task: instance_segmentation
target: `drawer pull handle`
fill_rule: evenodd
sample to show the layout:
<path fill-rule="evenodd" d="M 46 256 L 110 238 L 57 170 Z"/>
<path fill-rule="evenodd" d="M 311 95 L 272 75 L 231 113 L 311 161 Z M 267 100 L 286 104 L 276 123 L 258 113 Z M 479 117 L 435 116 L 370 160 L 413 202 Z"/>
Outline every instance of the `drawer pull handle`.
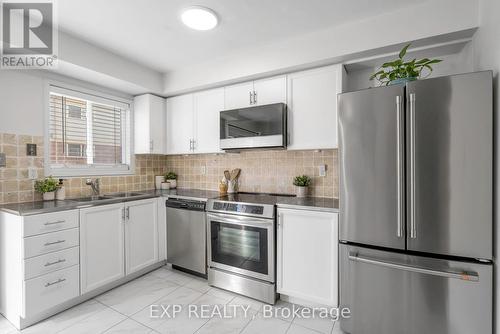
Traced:
<path fill-rule="evenodd" d="M 45 267 L 51 266 L 57 264 L 62 263 L 66 261 L 65 259 L 59 259 L 58 261 L 52 262 L 47 262 L 45 265 Z"/>
<path fill-rule="evenodd" d="M 59 221 L 47 222 L 43 224 L 46 226 L 48 226 L 58 224 L 64 223 L 67 221 L 63 220 L 57 220 Z"/>
<path fill-rule="evenodd" d="M 60 240 L 53 242 L 49 242 L 45 243 L 45 246 L 48 246 L 58 244 L 63 243 L 67 240 Z"/>
<path fill-rule="evenodd" d="M 50 282 L 45 284 L 45 287 L 49 287 L 63 282 L 67 280 L 65 278 L 61 278 L 57 280 L 58 281 Z"/>

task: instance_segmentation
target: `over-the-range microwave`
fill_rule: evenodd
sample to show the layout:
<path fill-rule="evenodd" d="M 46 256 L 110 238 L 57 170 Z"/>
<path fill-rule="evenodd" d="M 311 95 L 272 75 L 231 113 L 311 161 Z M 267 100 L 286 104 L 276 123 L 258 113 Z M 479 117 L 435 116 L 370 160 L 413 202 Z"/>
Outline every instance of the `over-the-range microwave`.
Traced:
<path fill-rule="evenodd" d="M 285 149 L 287 145 L 287 106 L 283 103 L 272 104 L 229 110 L 220 111 L 220 148 L 227 151 L 235 151 L 251 149 Z"/>

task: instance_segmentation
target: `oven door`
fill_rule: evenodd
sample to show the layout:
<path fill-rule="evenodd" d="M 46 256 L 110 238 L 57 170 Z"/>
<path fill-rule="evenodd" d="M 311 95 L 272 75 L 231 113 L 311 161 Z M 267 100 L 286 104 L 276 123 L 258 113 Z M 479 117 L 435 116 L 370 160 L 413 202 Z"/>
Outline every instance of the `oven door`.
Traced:
<path fill-rule="evenodd" d="M 208 230 L 208 257 L 209 267 L 224 270 L 243 275 L 252 277 L 274 283 L 275 281 L 275 242 L 275 227 L 273 219 L 264 219 L 232 215 L 207 213 Z"/>

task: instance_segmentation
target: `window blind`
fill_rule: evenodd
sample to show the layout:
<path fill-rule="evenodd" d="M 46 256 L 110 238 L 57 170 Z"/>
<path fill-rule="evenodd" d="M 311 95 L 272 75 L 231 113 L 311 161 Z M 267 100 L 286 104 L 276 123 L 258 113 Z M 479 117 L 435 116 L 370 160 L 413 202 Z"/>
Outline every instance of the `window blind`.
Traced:
<path fill-rule="evenodd" d="M 50 168 L 56 172 L 50 173 L 56 175 L 67 175 L 78 169 L 81 175 L 88 174 L 90 169 L 106 169 L 112 171 L 122 171 L 130 169 L 130 138 L 129 105 L 122 102 L 58 87 L 51 86 L 49 98 L 49 156 Z"/>

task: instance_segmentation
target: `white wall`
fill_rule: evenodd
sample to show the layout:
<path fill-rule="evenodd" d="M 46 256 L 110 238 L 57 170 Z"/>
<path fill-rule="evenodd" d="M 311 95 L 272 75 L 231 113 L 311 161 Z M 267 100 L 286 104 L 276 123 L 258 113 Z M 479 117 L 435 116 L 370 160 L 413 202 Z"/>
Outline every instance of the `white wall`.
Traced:
<path fill-rule="evenodd" d="M 500 276 L 498 270 L 498 257 L 500 254 L 500 239 L 499 216 L 500 199 L 499 195 L 500 185 L 500 170 L 498 162 L 498 158 L 500 155 L 500 146 L 498 134 L 500 127 L 499 109 L 500 103 L 499 99 L 500 95 L 499 75 L 500 69 L 500 0 L 480 0 L 479 18 L 480 26 L 474 41 L 474 63 L 477 70 L 494 70 L 494 76 L 495 134 L 495 206 L 495 214 L 494 225 L 495 231 L 494 235 L 495 245 L 494 254 L 495 262 L 495 277 L 496 281 L 495 292 L 495 305 L 496 333 L 500 333 Z"/>
<path fill-rule="evenodd" d="M 132 95 L 126 94 L 109 89 L 51 73 L 47 71 L 17 70 L 2 70 L 0 73 L 0 132 L 40 136 L 44 135 L 44 102 L 45 80 L 48 79 L 56 80 L 88 89 L 101 91 L 101 92 L 128 99 L 133 99 Z"/>
<path fill-rule="evenodd" d="M 306 64 L 319 65 L 342 61 L 344 57 L 348 57 L 369 50 L 374 50 L 416 40 L 472 29 L 478 26 L 477 8 L 478 0 L 432 0 L 421 4 L 357 22 L 353 22 L 313 33 L 295 37 L 278 43 L 262 47 L 251 51 L 239 52 L 223 58 L 208 60 L 203 64 L 165 74 L 164 94 L 169 95 L 181 93 L 193 89 L 203 89 L 214 83 L 228 83 L 258 75 L 274 74 L 297 68 Z"/>

